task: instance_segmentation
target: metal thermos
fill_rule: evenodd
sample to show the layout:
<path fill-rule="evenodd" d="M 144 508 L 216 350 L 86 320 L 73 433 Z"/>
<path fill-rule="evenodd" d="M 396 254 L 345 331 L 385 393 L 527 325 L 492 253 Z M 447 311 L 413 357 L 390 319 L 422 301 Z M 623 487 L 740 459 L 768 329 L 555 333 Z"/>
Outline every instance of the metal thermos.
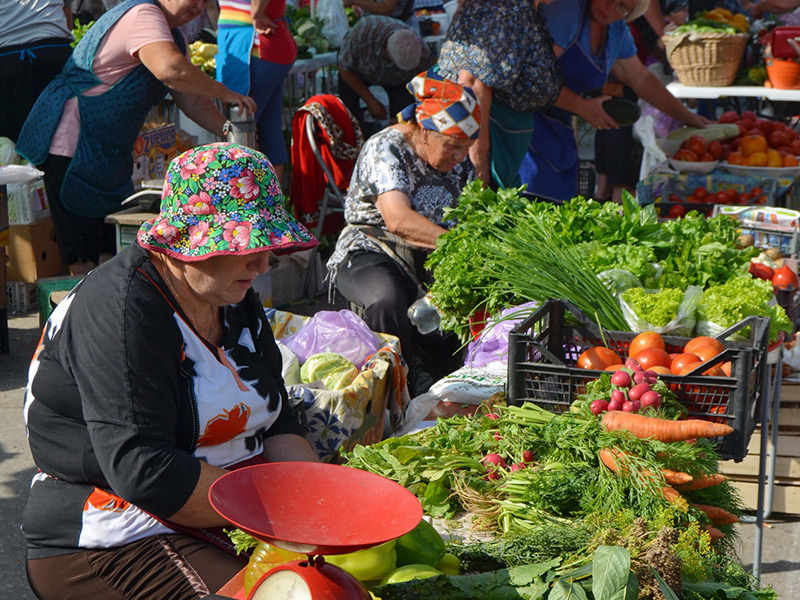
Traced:
<path fill-rule="evenodd" d="M 226 141 L 255 149 L 257 149 L 256 144 L 255 123 L 254 116 L 246 109 L 242 109 L 236 104 L 228 104 L 226 114 L 227 121 L 224 132 L 226 137 Z"/>

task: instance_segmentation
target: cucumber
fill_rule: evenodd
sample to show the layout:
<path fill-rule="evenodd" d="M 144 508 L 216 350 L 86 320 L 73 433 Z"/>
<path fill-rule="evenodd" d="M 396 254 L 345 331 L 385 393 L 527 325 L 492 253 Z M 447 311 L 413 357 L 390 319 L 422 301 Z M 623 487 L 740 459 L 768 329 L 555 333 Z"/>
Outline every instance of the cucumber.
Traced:
<path fill-rule="evenodd" d="M 740 133 L 738 125 L 731 123 L 711 123 L 704 128 L 690 127 L 683 127 L 668 134 L 666 139 L 681 142 L 687 139 L 693 135 L 700 135 L 704 137 L 706 141 L 721 140 L 737 137 Z"/>
<path fill-rule="evenodd" d="M 631 125 L 638 120 L 641 114 L 641 109 L 637 103 L 621 98 L 611 98 L 603 102 L 603 109 L 621 126 Z"/>

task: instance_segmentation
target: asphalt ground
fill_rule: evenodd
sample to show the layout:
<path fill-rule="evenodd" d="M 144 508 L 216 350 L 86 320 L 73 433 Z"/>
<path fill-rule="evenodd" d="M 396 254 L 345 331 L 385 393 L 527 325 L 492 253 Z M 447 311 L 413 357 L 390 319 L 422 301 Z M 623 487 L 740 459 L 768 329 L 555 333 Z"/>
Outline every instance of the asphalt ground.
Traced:
<path fill-rule="evenodd" d="M 30 480 L 35 470 L 28 450 L 22 416 L 22 410 L 28 365 L 39 337 L 38 315 L 34 313 L 11 315 L 9 321 L 10 353 L 0 354 L 0 518 L 0 599 L 26 600 L 35 598 L 27 584 L 24 566 L 24 538 L 19 529 Z M 778 593 L 779 598 L 792 600 L 800 598 L 800 518 L 774 514 L 768 521 L 763 533 L 762 558 L 762 583 L 771 585 Z M 742 545 L 739 555 L 743 564 L 748 568 L 752 568 L 755 533 L 755 525 L 745 523 L 738 526 Z M 312 305 L 292 307 L 293 312 L 312 314 L 316 307 Z"/>

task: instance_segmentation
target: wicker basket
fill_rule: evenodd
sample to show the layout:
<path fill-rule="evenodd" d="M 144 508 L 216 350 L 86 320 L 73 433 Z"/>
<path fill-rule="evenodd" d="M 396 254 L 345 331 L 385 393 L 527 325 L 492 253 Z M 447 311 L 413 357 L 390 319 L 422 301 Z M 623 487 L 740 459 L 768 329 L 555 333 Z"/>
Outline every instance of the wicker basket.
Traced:
<path fill-rule="evenodd" d="M 689 33 L 677 35 L 666 35 L 661 38 L 665 46 L 668 59 L 680 82 L 688 86 L 703 86 L 718 87 L 730 85 L 734 81 L 748 42 L 748 34 L 702 33 Z"/>

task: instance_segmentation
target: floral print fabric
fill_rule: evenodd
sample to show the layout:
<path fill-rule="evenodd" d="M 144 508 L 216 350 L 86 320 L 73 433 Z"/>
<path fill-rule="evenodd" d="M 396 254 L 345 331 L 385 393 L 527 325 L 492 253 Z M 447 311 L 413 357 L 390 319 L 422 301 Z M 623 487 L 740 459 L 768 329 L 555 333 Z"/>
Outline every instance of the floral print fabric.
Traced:
<path fill-rule="evenodd" d="M 493 89 L 493 96 L 512 109 L 522 113 L 541 109 L 553 103 L 562 89 L 562 81 L 553 50 L 553 43 L 541 10 L 534 8 L 531 0 L 471 0 L 462 4 L 455 14 L 440 53 L 438 68 L 444 76 L 457 81 L 461 69 L 465 69 L 482 82 Z"/>
<path fill-rule="evenodd" d="M 412 209 L 437 224 L 449 229 L 452 223 L 444 220 L 444 208 L 456 206 L 463 186 L 474 177 L 474 168 L 468 158 L 446 173 L 435 169 L 417 155 L 399 130 L 389 127 L 371 137 L 366 143 L 356 163 L 349 191 L 345 201 L 345 218 L 348 224 L 372 225 L 386 230 L 386 225 L 375 203 L 377 195 L 396 190 L 408 196 Z M 333 254 L 328 262 L 328 268 L 331 272 L 331 281 L 335 281 L 335 272 L 349 252 L 360 250 L 382 252 L 379 246 L 363 233 L 353 228 L 346 228 L 340 236 Z"/>
<path fill-rule="evenodd" d="M 245 254 L 270 249 L 282 250 L 308 248 L 318 243 L 310 232 L 286 211 L 284 198 L 272 166 L 262 153 L 237 144 L 216 143 L 201 146 L 185 152 L 171 161 L 165 178 L 159 215 L 141 226 L 138 236 L 141 245 L 185 261 L 201 260 L 213 255 Z"/>

